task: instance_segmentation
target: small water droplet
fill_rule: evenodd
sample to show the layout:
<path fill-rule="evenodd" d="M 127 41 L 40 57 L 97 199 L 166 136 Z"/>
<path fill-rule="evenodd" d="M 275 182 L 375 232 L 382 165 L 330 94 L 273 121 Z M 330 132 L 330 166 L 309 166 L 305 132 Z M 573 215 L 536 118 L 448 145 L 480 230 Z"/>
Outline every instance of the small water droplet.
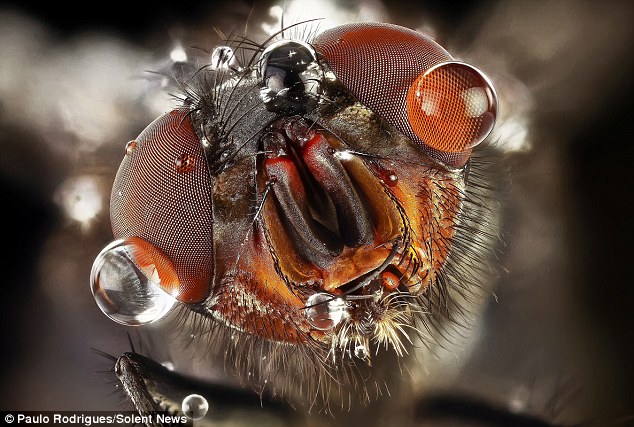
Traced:
<path fill-rule="evenodd" d="M 344 318 L 348 316 L 348 305 L 343 299 L 337 298 L 327 293 L 315 293 L 309 297 L 305 304 L 306 308 L 305 313 L 310 324 L 316 329 L 324 331 L 330 330 L 337 326 Z"/>
<path fill-rule="evenodd" d="M 176 170 L 178 173 L 183 174 L 190 172 L 194 169 L 195 165 L 195 159 L 193 155 L 187 153 L 183 153 L 177 158 L 175 162 Z"/>
<path fill-rule="evenodd" d="M 161 363 L 161 365 L 170 371 L 174 371 L 175 367 L 174 363 L 173 363 L 170 361 L 165 361 Z"/>
<path fill-rule="evenodd" d="M 104 248 L 96 258 L 92 267 L 90 281 L 92 293 L 98 306 L 108 317 L 117 322 L 126 325 L 139 325 L 157 321 L 166 315 L 176 303 L 176 299 L 163 289 L 174 289 L 175 271 L 168 271 L 174 267 L 169 260 L 154 246 L 139 238 L 134 237 L 123 240 L 116 240 Z"/>
<path fill-rule="evenodd" d="M 212 51 L 210 63 L 210 68 L 214 70 L 224 70 L 232 68 L 239 69 L 240 65 L 235 56 L 233 49 L 227 46 L 218 46 Z"/>
<path fill-rule="evenodd" d="M 354 154 L 351 151 L 347 150 L 333 150 L 333 156 L 339 160 L 343 162 L 352 160 L 354 158 Z"/>
<path fill-rule="evenodd" d="M 360 359 L 366 359 L 368 356 L 368 350 L 366 345 L 360 343 L 356 345 L 354 349 L 354 356 Z"/>
<path fill-rule="evenodd" d="M 398 176 L 394 171 L 387 169 L 381 169 L 383 168 L 379 169 L 379 175 L 384 184 L 385 184 L 390 187 L 395 187 L 398 183 Z"/>
<path fill-rule="evenodd" d="M 189 418 L 195 420 L 200 420 L 205 416 L 209 409 L 209 405 L 207 401 L 203 396 L 196 394 L 191 394 L 184 398 L 182 402 L 182 412 Z"/>
<path fill-rule="evenodd" d="M 132 140 L 128 142 L 125 147 L 125 154 L 129 156 L 135 151 L 138 145 L 138 143 L 134 140 Z"/>

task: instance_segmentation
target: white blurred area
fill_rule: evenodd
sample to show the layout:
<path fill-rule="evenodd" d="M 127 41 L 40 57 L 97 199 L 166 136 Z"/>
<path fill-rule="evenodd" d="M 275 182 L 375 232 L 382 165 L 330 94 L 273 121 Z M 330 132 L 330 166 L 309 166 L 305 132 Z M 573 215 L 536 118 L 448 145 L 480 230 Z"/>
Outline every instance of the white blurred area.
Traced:
<path fill-rule="evenodd" d="M 51 163 L 51 176 L 38 175 L 38 170 L 22 167 L 15 174 L 29 185 L 37 185 L 48 178 L 45 187 L 57 186 L 51 195 L 70 224 L 75 223 L 86 233 L 108 203 L 110 182 L 102 175 L 111 176 L 111 158 L 102 158 L 109 151 L 108 147 L 119 146 L 123 154 L 123 146 L 138 130 L 138 123 L 147 121 L 168 110 L 173 103 L 168 94 L 161 90 L 161 80 L 147 71 L 161 69 L 169 61 L 113 35 L 96 31 L 83 33 L 70 38 L 60 38 L 43 24 L 25 14 L 0 9 L 0 96 L 2 112 L 0 123 L 3 128 L 22 127 L 42 143 L 39 154 L 60 161 Z M 11 141 L 16 144 L 29 143 L 24 141 Z M 12 163 L 10 158 L 5 157 L 6 163 Z"/>
<path fill-rule="evenodd" d="M 98 33 L 88 33 L 69 39 L 57 40 L 44 25 L 18 12 L 0 12 L 0 56 L 2 60 L 0 71 L 0 94 L 3 104 L 3 124 L 15 122 L 29 122 L 57 150 L 64 151 L 68 149 L 67 139 L 75 137 L 77 144 L 71 145 L 76 154 L 92 153 L 101 145 L 113 141 L 129 128 L 130 119 L 139 117 L 138 108 L 148 109 L 147 114 L 155 114 L 165 110 L 168 106 L 165 95 L 152 87 L 153 83 L 144 72 L 155 69 L 159 64 L 150 52 L 111 35 Z"/>

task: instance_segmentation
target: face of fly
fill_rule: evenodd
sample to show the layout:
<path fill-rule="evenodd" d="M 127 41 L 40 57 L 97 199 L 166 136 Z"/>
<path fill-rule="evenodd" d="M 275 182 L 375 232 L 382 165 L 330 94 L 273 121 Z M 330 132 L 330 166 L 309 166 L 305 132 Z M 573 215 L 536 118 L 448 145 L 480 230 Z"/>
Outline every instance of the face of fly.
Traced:
<path fill-rule="evenodd" d="M 103 251 L 93 266 L 93 294 L 106 314 L 124 324 L 147 323 L 161 318 L 177 301 L 196 316 L 209 320 L 210 333 L 265 347 L 274 355 L 279 347 L 296 348 L 303 364 L 338 375 L 343 359 L 369 365 L 374 345 L 402 355 L 414 335 L 451 316 L 430 316 L 452 307 L 451 293 L 463 294 L 477 284 L 482 252 L 492 235 L 480 227 L 488 222 L 484 187 L 471 184 L 479 179 L 474 151 L 493 128 L 497 108 L 495 92 L 486 77 L 476 68 L 454 60 L 443 48 L 424 35 L 395 25 L 367 23 L 336 27 L 306 41 L 285 39 L 260 45 L 253 57 L 244 54 L 246 40 L 237 40 L 214 50 L 210 66 L 184 65 L 173 78 L 182 91 L 182 105 L 157 119 L 129 144 L 112 189 L 111 218 L 116 243 Z M 124 302 L 115 308 L 113 297 Z"/>

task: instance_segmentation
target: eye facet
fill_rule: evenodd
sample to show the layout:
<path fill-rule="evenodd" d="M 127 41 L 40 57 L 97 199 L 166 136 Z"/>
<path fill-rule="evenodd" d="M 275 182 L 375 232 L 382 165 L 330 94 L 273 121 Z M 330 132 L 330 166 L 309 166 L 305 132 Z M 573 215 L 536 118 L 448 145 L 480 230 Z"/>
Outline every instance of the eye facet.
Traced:
<path fill-rule="evenodd" d="M 447 62 L 431 68 L 420 75 L 411 86 L 407 95 L 407 112 L 412 130 L 426 145 L 436 150 L 449 153 L 460 153 L 475 147 L 487 137 L 494 125 L 497 107 L 496 96 L 490 83 L 477 69 L 467 64 L 455 62 Z"/>
<path fill-rule="evenodd" d="M 323 72 L 317 61 L 315 52 L 310 45 L 296 41 L 283 40 L 269 46 L 262 54 L 260 69 L 260 74 L 263 86 L 260 93 L 262 100 L 269 111 L 288 114 L 303 114 L 312 109 L 317 103 L 322 90 L 321 83 L 323 79 Z"/>

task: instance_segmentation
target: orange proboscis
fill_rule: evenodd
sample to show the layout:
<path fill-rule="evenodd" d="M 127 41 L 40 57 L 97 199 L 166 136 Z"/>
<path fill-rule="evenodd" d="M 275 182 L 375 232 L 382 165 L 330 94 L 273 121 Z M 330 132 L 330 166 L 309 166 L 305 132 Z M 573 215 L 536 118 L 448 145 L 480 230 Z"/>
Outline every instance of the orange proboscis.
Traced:
<path fill-rule="evenodd" d="M 252 229 L 252 233 L 243 245 L 238 262 L 233 270 L 237 274 L 216 292 L 216 304 L 213 308 L 234 326 L 247 332 L 273 340 L 288 342 L 304 342 L 308 339 L 322 339 L 328 334 L 312 329 L 304 314 L 305 296 L 317 290 L 337 294 L 341 293 L 340 287 L 374 270 L 384 263 L 397 239 L 408 235 L 407 244 L 394 259 L 396 270 L 384 270 L 379 277 L 380 282 L 387 291 L 395 291 L 402 283 L 416 294 L 433 284 L 448 258 L 461 206 L 460 178 L 451 174 L 410 164 L 398 165 L 398 184 L 393 186 L 383 183 L 371 166 L 359 158 L 354 156 L 343 163 L 350 178 L 366 200 L 374 230 L 374 241 L 354 248 L 345 247 L 327 267 L 319 267 L 302 258 L 294 247 L 295 243 L 284 226 L 283 213 L 272 197 L 266 199 L 260 219 Z"/>

